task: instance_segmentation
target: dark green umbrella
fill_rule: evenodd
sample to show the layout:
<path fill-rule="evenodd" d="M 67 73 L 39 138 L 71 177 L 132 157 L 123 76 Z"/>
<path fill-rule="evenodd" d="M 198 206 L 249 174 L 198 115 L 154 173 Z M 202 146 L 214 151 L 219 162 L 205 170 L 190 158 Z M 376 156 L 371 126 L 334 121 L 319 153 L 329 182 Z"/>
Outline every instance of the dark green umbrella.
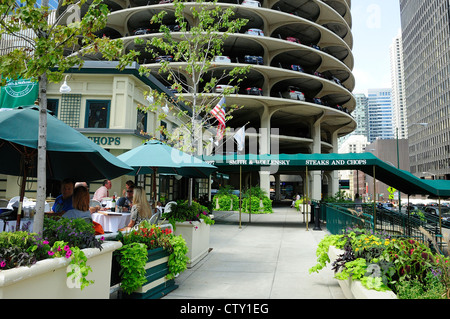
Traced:
<path fill-rule="evenodd" d="M 172 147 L 158 140 L 151 140 L 137 147 L 118 156 L 118 158 L 130 166 L 134 169 L 134 175 L 145 174 L 153 174 L 154 181 L 156 173 L 179 175 L 187 177 L 207 177 L 218 168 L 186 153 Z M 156 194 L 155 183 L 153 182 L 153 193 L 154 199 Z"/>
<path fill-rule="evenodd" d="M 47 113 L 47 147 L 46 158 L 47 178 L 56 179 L 72 178 L 79 181 L 92 181 L 102 179 L 111 179 L 126 174 L 133 169 L 71 127 Z M 23 180 L 21 188 L 21 199 L 23 198 L 24 186 L 27 177 L 37 176 L 37 159 L 39 112 L 38 107 L 28 107 L 0 111 L 0 173 L 8 175 L 22 176 Z"/>

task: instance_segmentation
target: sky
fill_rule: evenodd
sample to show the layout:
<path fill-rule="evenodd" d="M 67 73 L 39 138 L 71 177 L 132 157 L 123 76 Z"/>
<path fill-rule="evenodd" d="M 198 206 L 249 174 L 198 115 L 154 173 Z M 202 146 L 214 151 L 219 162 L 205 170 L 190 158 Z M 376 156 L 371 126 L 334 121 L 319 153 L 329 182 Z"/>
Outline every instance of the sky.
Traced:
<path fill-rule="evenodd" d="M 400 16 L 399 0 L 352 0 L 351 10 L 353 23 L 352 27 L 354 64 L 353 73 L 355 77 L 356 85 L 352 93 L 366 93 L 367 89 L 374 88 L 390 88 L 390 59 L 389 48 L 394 38 L 398 33 L 401 27 Z"/>

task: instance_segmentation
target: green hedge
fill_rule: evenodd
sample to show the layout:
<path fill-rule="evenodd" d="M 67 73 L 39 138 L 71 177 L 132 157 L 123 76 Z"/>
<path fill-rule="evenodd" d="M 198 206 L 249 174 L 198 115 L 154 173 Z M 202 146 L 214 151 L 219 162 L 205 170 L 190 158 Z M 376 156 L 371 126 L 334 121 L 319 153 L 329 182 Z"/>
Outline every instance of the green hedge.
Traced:
<path fill-rule="evenodd" d="M 229 211 L 231 210 L 235 211 L 239 210 L 239 200 L 238 196 L 231 194 L 227 195 L 223 194 L 218 194 L 213 197 L 213 206 L 215 210 L 225 211 Z M 218 199 L 219 208 L 217 210 L 216 207 L 216 200 Z M 230 205 L 233 204 L 232 206 Z"/>

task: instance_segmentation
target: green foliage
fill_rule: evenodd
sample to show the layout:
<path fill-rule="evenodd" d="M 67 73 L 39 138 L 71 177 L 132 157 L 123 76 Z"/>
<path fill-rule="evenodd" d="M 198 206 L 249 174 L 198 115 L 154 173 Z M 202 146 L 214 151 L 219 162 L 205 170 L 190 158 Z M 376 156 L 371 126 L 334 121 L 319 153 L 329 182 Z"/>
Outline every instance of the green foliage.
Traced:
<path fill-rule="evenodd" d="M 360 280 L 365 287 L 381 291 L 391 290 L 401 298 L 440 298 L 449 296 L 450 279 L 449 258 L 434 253 L 424 244 L 409 238 L 391 238 L 384 234 L 371 234 L 368 230 L 360 229 L 350 229 L 338 239 L 333 235 L 327 236 L 320 242 L 317 250 L 318 264 L 310 269 L 310 273 L 324 268 L 327 262 L 330 262 L 328 255 L 328 248 L 332 245 L 345 250 L 333 264 L 336 278 L 344 280 L 350 278 L 354 280 Z"/>
<path fill-rule="evenodd" d="M 229 188 L 229 192 L 225 189 L 221 188 L 218 192 L 213 198 L 212 203 L 213 201 L 213 207 L 217 207 L 215 205 L 217 199 L 218 199 L 219 209 L 217 210 L 224 211 L 228 211 L 232 210 L 235 211 L 239 210 L 239 198 L 238 196 L 231 193 L 232 190 L 230 186 Z"/>
<path fill-rule="evenodd" d="M 136 55 L 135 51 L 123 55 L 123 44 L 120 39 L 112 40 L 105 37 L 97 37 L 95 33 L 106 26 L 108 11 L 107 5 L 100 0 L 94 0 L 88 4 L 86 0 L 77 1 L 73 0 L 66 0 L 64 4 L 68 7 L 78 2 L 86 10 L 85 14 L 72 21 L 69 20 L 67 25 L 61 24 L 54 24 L 48 19 L 51 13 L 50 8 L 36 5 L 36 1 L 21 1 L 7 0 L 1 2 L 0 9 L 0 34 L 4 36 L 21 33 L 21 38 L 27 42 L 26 46 L 11 47 L 9 52 L 0 56 L 0 63 L 2 74 L 1 85 L 5 84 L 8 78 L 16 79 L 20 77 L 37 80 L 44 74 L 48 75 L 48 80 L 54 82 L 61 81 L 63 72 L 73 66 L 83 64 L 83 55 L 101 53 L 106 60 L 120 59 L 120 68 L 132 62 Z M 67 48 L 75 48 L 79 51 L 69 55 L 66 53 Z M 30 36 L 28 32 L 21 32 L 24 30 L 32 30 L 35 36 Z M 11 17 L 5 20 L 6 16 Z"/>
<path fill-rule="evenodd" d="M 172 205 L 170 213 L 164 213 L 163 217 L 168 219 L 175 229 L 175 223 L 180 222 L 191 221 L 198 221 L 203 220 L 207 224 L 211 225 L 214 224 L 214 221 L 209 215 L 208 209 L 204 206 L 203 206 L 196 202 L 192 202 L 190 206 L 187 200 L 185 201 L 178 201 L 176 205 Z"/>
<path fill-rule="evenodd" d="M 317 260 L 317 264 L 309 269 L 309 273 L 315 272 L 319 272 L 319 270 L 323 269 L 330 260 L 328 255 L 329 247 L 332 246 L 336 246 L 337 248 L 341 248 L 345 242 L 342 240 L 344 236 L 342 235 L 327 235 L 319 242 L 318 247 L 316 251 Z"/>
<path fill-rule="evenodd" d="M 441 281 L 439 275 L 435 275 L 433 272 L 428 272 L 423 283 L 417 278 L 410 280 L 404 280 L 400 282 L 397 286 L 397 297 L 400 299 L 446 299 L 447 295 L 447 290 L 445 286 Z"/>
<path fill-rule="evenodd" d="M 121 247 L 118 251 L 120 255 L 119 263 L 121 267 L 119 274 L 121 277 L 121 288 L 125 293 L 130 294 L 140 287 L 146 282 L 145 271 L 145 266 L 147 259 L 147 250 L 145 244 L 136 242 L 133 242 L 128 244 Z"/>
<path fill-rule="evenodd" d="M 323 201 L 325 202 L 336 203 L 352 203 L 353 201 L 348 199 L 346 193 L 343 191 L 339 191 L 333 196 L 331 196 L 325 197 Z"/>
<path fill-rule="evenodd" d="M 167 279 L 173 279 L 175 275 L 180 273 L 187 269 L 187 264 L 189 260 L 186 254 L 188 250 L 185 240 L 180 236 L 175 236 L 170 229 L 162 229 L 156 225 L 152 225 L 145 221 L 140 223 L 138 227 L 125 234 L 120 233 L 116 239 L 122 242 L 123 246 L 114 254 L 118 259 L 121 269 L 118 274 L 121 276 L 121 286 L 124 292 L 129 294 L 145 284 L 145 267 L 148 257 L 147 251 L 158 248 L 164 249 L 169 255 L 168 262 L 169 272 L 166 276 Z"/>
<path fill-rule="evenodd" d="M 92 224 L 87 222 L 83 219 L 79 218 L 75 219 L 69 218 L 52 219 L 54 218 L 44 218 L 44 226 L 43 237 L 50 242 L 63 241 L 67 242 L 71 246 L 81 247 L 81 249 L 88 248 L 97 248 L 101 249 L 101 245 L 102 241 L 95 238 L 95 231 Z"/>
<path fill-rule="evenodd" d="M 83 251 L 78 246 L 70 246 L 69 243 L 61 240 L 57 241 L 50 241 L 40 238 L 36 233 L 20 232 L 4 232 L 0 234 L 0 269 L 5 270 L 22 266 L 31 266 L 40 260 L 51 258 L 63 257 L 70 259 L 69 270 L 66 276 L 78 285 L 74 286 L 83 289 L 94 282 L 91 280 L 87 280 L 86 277 L 91 269 L 86 263 L 87 259 Z"/>
<path fill-rule="evenodd" d="M 173 251 L 170 255 L 168 260 L 169 274 L 165 277 L 170 280 L 174 278 L 178 274 L 182 272 L 187 269 L 187 263 L 189 262 L 189 258 L 186 256 L 188 249 L 185 241 L 180 234 L 179 236 L 171 236 L 170 241 Z"/>

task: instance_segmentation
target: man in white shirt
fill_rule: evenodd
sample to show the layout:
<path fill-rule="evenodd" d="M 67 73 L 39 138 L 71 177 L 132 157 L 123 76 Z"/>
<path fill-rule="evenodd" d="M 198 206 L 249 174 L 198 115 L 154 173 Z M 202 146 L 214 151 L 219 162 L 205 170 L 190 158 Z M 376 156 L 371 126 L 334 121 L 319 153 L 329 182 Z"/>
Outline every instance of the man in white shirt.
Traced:
<path fill-rule="evenodd" d="M 108 197 L 109 197 L 109 195 L 108 190 L 111 189 L 112 185 L 111 181 L 110 180 L 106 180 L 103 182 L 103 186 L 99 187 L 96 191 L 93 196 L 93 200 L 95 200 L 101 202 L 103 198 Z"/>

